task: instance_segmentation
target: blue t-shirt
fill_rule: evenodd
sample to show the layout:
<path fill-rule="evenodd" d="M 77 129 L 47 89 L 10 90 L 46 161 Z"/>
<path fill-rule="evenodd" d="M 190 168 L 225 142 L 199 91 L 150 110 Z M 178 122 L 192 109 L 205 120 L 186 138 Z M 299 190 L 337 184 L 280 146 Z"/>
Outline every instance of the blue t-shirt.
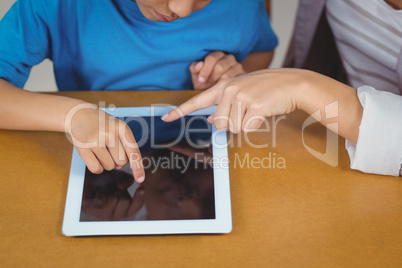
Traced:
<path fill-rule="evenodd" d="M 278 41 L 270 25 L 269 19 L 265 11 L 263 0 L 213 0 L 204 8 L 193 13 L 189 16 L 172 22 L 153 22 L 143 16 L 136 3 L 131 0 L 18 0 L 0 22 L 0 77 L 19 87 L 23 87 L 33 66 L 48 58 L 53 61 L 56 81 L 60 91 L 86 90 L 172 90 L 189 89 L 193 88 L 189 68 L 192 62 L 203 60 L 211 51 L 223 51 L 234 55 L 240 63 L 250 52 L 271 51 L 276 47 Z"/>

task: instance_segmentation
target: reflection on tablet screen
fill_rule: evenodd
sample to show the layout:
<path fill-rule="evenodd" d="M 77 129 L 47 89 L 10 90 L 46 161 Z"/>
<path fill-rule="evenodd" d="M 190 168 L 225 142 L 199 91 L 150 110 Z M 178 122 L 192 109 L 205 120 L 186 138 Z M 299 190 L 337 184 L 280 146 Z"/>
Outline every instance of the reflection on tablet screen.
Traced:
<path fill-rule="evenodd" d="M 128 164 L 119 170 L 105 171 L 100 175 L 93 174 L 87 169 L 85 175 L 80 221 L 127 221 L 150 220 L 215 219 L 214 182 L 212 164 L 211 126 L 207 121 L 205 116 L 187 116 L 183 120 L 165 124 L 159 117 L 141 117 L 121 118 L 129 125 L 133 132 L 141 151 L 146 175 L 145 181 L 141 184 L 135 182 L 132 173 Z"/>

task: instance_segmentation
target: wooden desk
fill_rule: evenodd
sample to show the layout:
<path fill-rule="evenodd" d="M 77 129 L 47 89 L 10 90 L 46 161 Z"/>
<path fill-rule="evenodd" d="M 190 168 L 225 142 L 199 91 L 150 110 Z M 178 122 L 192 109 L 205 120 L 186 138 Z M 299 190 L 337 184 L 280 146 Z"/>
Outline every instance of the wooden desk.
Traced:
<path fill-rule="evenodd" d="M 243 157 L 248 153 L 250 158 L 263 158 L 274 153 L 286 161 L 286 169 L 270 168 L 262 169 L 230 167 L 233 220 L 233 232 L 226 235 L 192 235 L 99 237 L 69 238 L 62 235 L 61 230 L 71 157 L 72 146 L 62 133 L 0 131 L 0 154 L 1 176 L 0 199 L 0 267 L 199 267 L 402 267 L 402 179 L 398 178 L 363 174 L 349 169 L 349 163 L 343 139 L 339 139 L 339 163 L 337 167 L 332 167 L 315 158 L 304 148 L 301 138 L 301 127 L 306 117 L 305 113 L 295 112 L 278 123 L 276 147 L 272 146 L 272 135 L 268 133 L 258 133 L 250 136 L 251 141 L 258 144 L 269 143 L 269 148 L 254 149 L 244 143 L 242 147 L 229 148 L 230 158 L 233 162 L 236 156 Z M 119 106 L 145 106 L 155 103 L 178 104 L 192 96 L 194 91 L 182 92 L 81 92 L 62 94 L 84 99 L 91 102 L 106 101 L 106 105 L 113 103 Z M 325 128 L 313 127 L 305 133 L 305 141 L 313 148 L 325 148 Z"/>

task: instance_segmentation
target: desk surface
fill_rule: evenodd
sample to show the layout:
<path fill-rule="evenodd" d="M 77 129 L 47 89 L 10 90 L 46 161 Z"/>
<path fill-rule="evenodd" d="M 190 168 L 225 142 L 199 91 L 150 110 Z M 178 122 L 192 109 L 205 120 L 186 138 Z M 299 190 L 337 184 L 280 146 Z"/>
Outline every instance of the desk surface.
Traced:
<path fill-rule="evenodd" d="M 143 267 L 167 267 L 191 265 L 195 267 L 237 267 L 241 265 L 248 267 L 340 267 L 351 266 L 402 267 L 402 182 L 400 178 L 364 174 L 349 169 L 349 162 L 343 139 L 339 139 L 339 162 L 336 168 L 324 163 L 308 152 L 302 142 L 302 125 L 307 117 L 303 112 L 295 112 L 277 123 L 275 132 L 271 124 L 270 132 L 252 134 L 248 136 L 233 136 L 231 141 L 242 142 L 241 146 L 234 146 L 229 149 L 230 160 L 233 164 L 230 169 L 233 222 L 233 232 L 225 235 L 123 236 L 117 237 L 93 237 L 73 238 L 62 236 L 61 231 L 72 149 L 64 134 L 39 132 L 0 131 L 0 162 L 1 168 L 0 207 L 0 262 L 2 267 L 20 267 L 24 265 L 47 267 L 59 266 L 80 267 L 120 267 L 124 265 Z M 101 101 L 119 106 L 145 106 L 157 103 L 176 105 L 194 95 L 194 91 L 174 92 L 79 92 L 61 94 L 97 103 Z M 325 152 L 326 129 L 315 124 L 304 131 L 304 140 L 307 145 L 317 151 Z M 236 156 L 240 160 L 245 158 L 271 160 L 271 167 L 265 162 L 265 168 L 254 168 L 250 166 L 234 167 Z M 246 143 L 247 138 L 256 145 L 269 144 L 266 148 L 256 149 Z"/>

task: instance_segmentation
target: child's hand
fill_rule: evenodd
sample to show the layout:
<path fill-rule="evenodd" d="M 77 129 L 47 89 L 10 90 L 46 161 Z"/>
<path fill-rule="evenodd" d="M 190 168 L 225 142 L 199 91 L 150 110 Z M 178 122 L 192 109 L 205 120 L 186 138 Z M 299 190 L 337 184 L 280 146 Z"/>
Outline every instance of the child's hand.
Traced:
<path fill-rule="evenodd" d="M 79 154 L 84 161 L 91 172 L 97 174 L 101 173 L 105 170 L 111 170 L 115 168 L 119 169 L 129 161 L 136 181 L 140 183 L 144 181 L 145 175 L 142 163 L 141 155 L 131 129 L 122 121 L 88 104 L 84 106 L 76 111 L 68 121 L 66 118 L 66 133 L 68 133 Z"/>
<path fill-rule="evenodd" d="M 203 90 L 208 88 L 216 84 L 220 79 L 236 77 L 236 76 L 244 74 L 245 72 L 242 65 L 236 61 L 235 57 L 230 54 L 226 54 L 220 51 L 215 51 L 206 56 L 205 61 L 193 62 L 190 66 L 190 70 L 194 87 L 194 89 Z"/>

